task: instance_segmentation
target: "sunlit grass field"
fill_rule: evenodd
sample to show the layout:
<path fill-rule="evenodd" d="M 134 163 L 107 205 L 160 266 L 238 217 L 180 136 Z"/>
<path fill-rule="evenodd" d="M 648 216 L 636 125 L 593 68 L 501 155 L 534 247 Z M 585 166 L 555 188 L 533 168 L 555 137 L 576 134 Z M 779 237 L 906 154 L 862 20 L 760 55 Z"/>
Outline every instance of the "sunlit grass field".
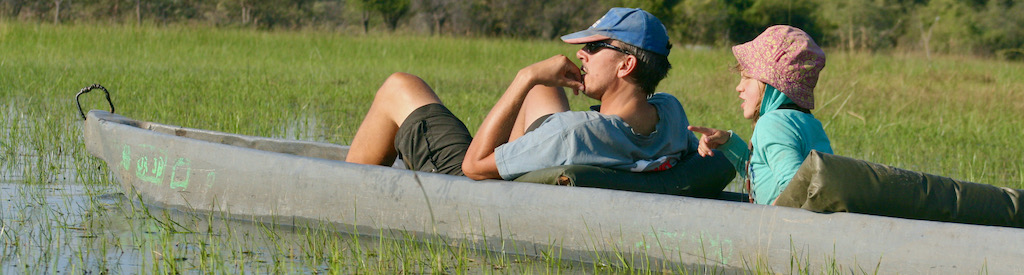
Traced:
<path fill-rule="evenodd" d="M 353 35 L 325 32 L 287 32 L 175 27 L 86 25 L 61 26 L 0 22 L 0 159 L 0 179 L 42 184 L 70 181 L 88 184 L 111 184 L 102 163 L 86 155 L 73 96 L 80 89 L 97 82 L 110 90 L 118 114 L 142 120 L 249 135 L 280 137 L 348 144 L 380 84 L 389 74 L 400 71 L 422 76 L 473 132 L 520 68 L 559 53 L 572 57 L 579 47 L 552 40 L 517 40 L 490 38 L 429 37 L 381 34 Z M 1024 64 L 954 56 L 932 57 L 910 54 L 845 53 L 826 49 L 828 60 L 816 90 L 816 115 L 824 124 L 836 154 L 964 180 L 1015 188 L 1024 188 L 1024 151 L 1019 143 L 1024 133 Z M 740 78 L 729 69 L 735 62 L 729 49 L 693 49 L 677 45 L 670 57 L 674 68 L 658 90 L 679 96 L 692 124 L 733 130 L 747 138 L 751 132 L 750 122 L 742 119 L 735 86 Z M 83 96 L 84 109 L 107 109 L 101 93 L 97 91 Z M 573 109 L 582 110 L 596 101 L 570 96 Z M 314 241 L 328 242 L 332 239 L 317 235 Z M 386 265 L 377 270 L 406 270 Z M 152 263 L 159 271 L 167 266 Z M 426 245 L 423 249 L 443 249 Z"/>

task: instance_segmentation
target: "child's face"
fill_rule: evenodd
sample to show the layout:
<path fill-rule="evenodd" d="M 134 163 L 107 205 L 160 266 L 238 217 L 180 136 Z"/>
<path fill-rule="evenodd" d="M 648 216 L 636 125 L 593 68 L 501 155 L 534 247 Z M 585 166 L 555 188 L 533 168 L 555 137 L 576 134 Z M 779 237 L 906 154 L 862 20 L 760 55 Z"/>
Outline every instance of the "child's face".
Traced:
<path fill-rule="evenodd" d="M 739 96 L 743 101 L 741 104 L 741 108 L 743 113 L 743 117 L 749 119 L 754 119 L 758 113 L 763 94 L 764 85 L 758 80 L 741 73 L 741 81 L 736 87 L 736 91 L 739 92 Z"/>

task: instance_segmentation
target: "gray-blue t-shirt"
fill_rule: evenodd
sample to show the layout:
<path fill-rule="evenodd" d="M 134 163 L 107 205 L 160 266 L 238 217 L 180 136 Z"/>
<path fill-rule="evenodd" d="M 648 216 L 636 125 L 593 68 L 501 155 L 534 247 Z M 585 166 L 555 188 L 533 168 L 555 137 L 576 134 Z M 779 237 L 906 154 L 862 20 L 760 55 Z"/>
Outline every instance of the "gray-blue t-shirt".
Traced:
<path fill-rule="evenodd" d="M 628 124 L 616 115 L 605 115 L 595 111 L 575 111 L 556 113 L 550 116 L 541 126 L 512 142 L 501 145 L 495 149 L 495 159 L 499 173 L 503 179 L 511 180 L 531 171 L 562 165 L 590 165 L 628 171 L 641 172 L 665 170 L 676 164 L 680 157 L 697 147 L 697 140 L 693 133 L 686 129 L 689 124 L 686 114 L 678 100 L 670 94 L 656 93 L 649 98 L 648 102 L 657 108 L 659 119 L 654 132 L 646 136 L 636 134 Z"/>

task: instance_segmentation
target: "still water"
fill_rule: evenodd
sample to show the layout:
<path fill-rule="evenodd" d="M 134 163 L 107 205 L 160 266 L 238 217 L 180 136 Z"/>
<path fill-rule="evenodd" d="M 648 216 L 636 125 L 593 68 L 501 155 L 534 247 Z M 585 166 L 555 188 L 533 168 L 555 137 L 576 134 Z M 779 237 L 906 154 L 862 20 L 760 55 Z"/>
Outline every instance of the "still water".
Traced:
<path fill-rule="evenodd" d="M 27 184 L 8 181 L 0 183 L 0 249 L 1 274 L 93 273 L 135 274 L 144 273 L 318 273 L 403 272 L 426 273 L 493 273 L 548 272 L 590 273 L 594 266 L 568 262 L 554 265 L 526 257 L 510 255 L 502 256 L 476 251 L 449 252 L 452 248 L 434 247 L 412 240 L 387 240 L 293 227 L 282 227 L 231 220 L 194 213 L 148 209 L 123 195 L 118 187 L 109 185 L 86 185 L 70 183 L 48 184 Z M 429 259 L 441 255 L 444 259 Z M 465 259 L 453 259 L 453 254 Z"/>
<path fill-rule="evenodd" d="M 3 266 L 3 273 L 39 274 L 63 271 L 137 271 L 141 262 L 137 247 L 123 245 L 130 227 L 127 223 L 102 221 L 110 218 L 120 198 L 115 195 L 115 191 L 105 187 L 88 187 L 76 184 L 22 184 L 4 181 L 0 186 L 0 214 Z"/>

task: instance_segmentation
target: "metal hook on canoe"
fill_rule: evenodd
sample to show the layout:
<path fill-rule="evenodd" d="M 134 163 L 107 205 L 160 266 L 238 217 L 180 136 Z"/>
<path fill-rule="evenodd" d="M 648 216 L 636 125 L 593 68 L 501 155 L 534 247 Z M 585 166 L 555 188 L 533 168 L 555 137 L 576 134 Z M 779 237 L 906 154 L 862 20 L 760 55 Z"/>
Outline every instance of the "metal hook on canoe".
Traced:
<path fill-rule="evenodd" d="M 80 102 L 79 98 L 81 94 L 87 93 L 94 89 L 100 89 L 104 91 L 106 96 L 106 100 L 107 100 L 110 107 L 110 112 L 113 113 L 115 112 L 114 106 L 111 100 L 110 94 L 106 88 L 98 84 L 94 84 L 84 88 L 76 94 L 75 98 L 78 109 L 83 120 L 85 120 L 86 116 L 83 111 Z"/>

